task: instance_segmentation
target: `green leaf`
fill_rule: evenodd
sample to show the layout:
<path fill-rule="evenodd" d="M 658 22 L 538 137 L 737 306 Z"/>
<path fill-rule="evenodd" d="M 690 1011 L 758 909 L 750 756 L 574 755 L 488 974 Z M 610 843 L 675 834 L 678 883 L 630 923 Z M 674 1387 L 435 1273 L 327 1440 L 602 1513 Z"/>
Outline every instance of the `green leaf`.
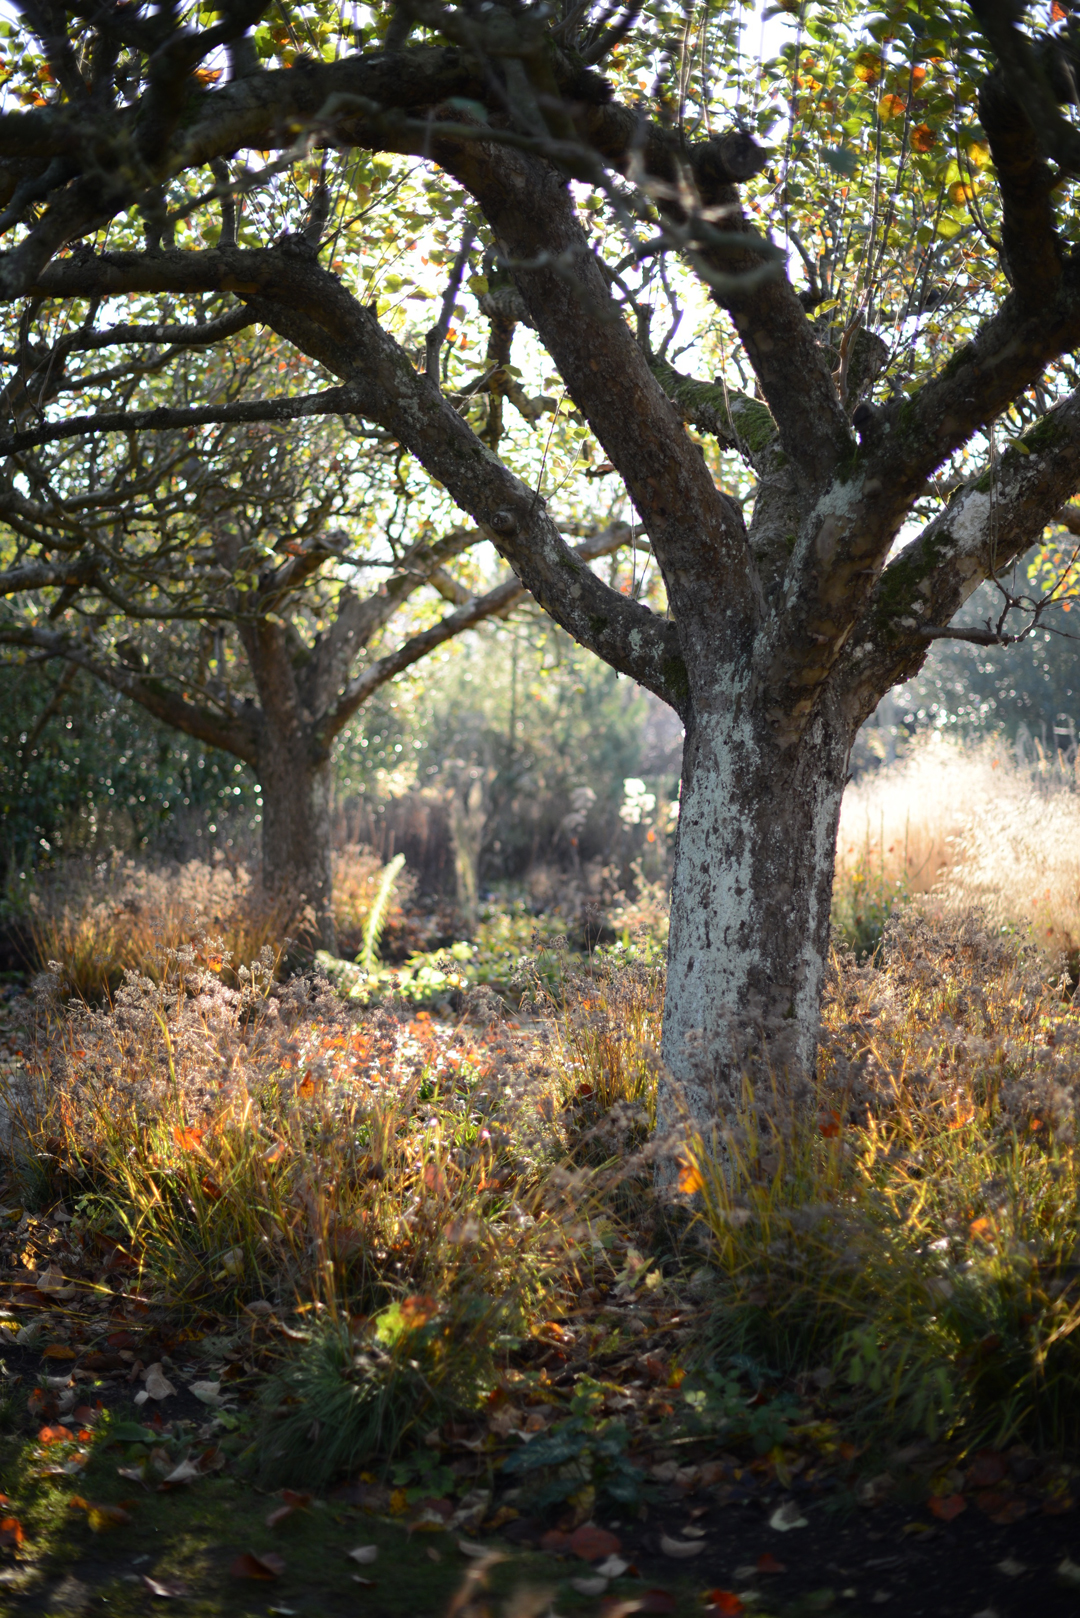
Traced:
<path fill-rule="evenodd" d="M 852 178 L 856 173 L 858 166 L 858 155 L 846 146 L 830 149 L 826 149 L 822 154 L 825 163 L 838 175 L 845 178 Z"/>
<path fill-rule="evenodd" d="M 107 1441 L 121 1443 L 155 1443 L 159 1441 L 159 1435 L 135 1422 L 122 1420 L 114 1423 L 110 1423 L 105 1434 Z"/>

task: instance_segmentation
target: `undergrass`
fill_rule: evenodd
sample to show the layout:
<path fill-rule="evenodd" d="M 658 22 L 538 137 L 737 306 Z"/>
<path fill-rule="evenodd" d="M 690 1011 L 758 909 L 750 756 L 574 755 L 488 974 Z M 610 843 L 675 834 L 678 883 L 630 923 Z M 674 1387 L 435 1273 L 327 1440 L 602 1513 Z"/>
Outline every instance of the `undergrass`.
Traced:
<path fill-rule="evenodd" d="M 749 1353 L 791 1377 L 808 1374 L 835 1385 L 835 1408 L 852 1431 L 871 1437 L 960 1436 L 970 1445 L 1016 1442 L 1075 1453 L 1080 1437 L 1080 1211 L 1076 1125 L 1080 1023 L 1063 986 L 1014 940 L 994 938 L 973 918 L 932 923 L 909 910 L 888 930 L 883 969 L 834 957 L 816 1110 L 778 1125 L 748 1091 L 741 1117 L 720 1141 L 695 1140 L 682 1183 L 697 1188 L 717 1281 L 707 1341 L 716 1358 Z"/>
<path fill-rule="evenodd" d="M 155 977 L 130 976 L 111 1006 L 73 1007 L 45 993 L 26 1074 L 9 1099 L 17 1114 L 12 1158 L 25 1203 L 65 1200 L 87 1253 L 111 1249 L 147 1302 L 188 1318 L 201 1309 L 311 1311 L 266 1367 L 258 1450 L 265 1480 L 292 1486 L 388 1466 L 432 1428 L 479 1410 L 497 1385 L 512 1346 L 569 1314 L 615 1237 L 673 1289 L 695 1283 L 701 1313 L 683 1360 L 698 1370 L 747 1356 L 788 1387 L 827 1389 L 830 1415 L 861 1443 L 908 1433 L 968 1445 L 1017 1441 L 1074 1453 L 1080 1436 L 1080 1211 L 1076 1135 L 1080 1026 L 1065 984 L 1013 939 L 993 935 L 975 917 L 937 921 L 910 910 L 891 923 L 878 958 L 833 957 L 815 1101 L 796 1118 L 781 1118 L 771 1097 L 746 1092 L 742 1114 L 714 1136 L 691 1139 L 674 1208 L 654 1191 L 647 1139 L 655 1113 L 663 971 L 627 949 L 559 970 L 557 995 L 543 959 L 532 974 L 533 1006 L 547 1026 L 459 1025 L 405 1008 L 362 1009 L 311 976 L 275 985 L 268 957 L 237 970 L 234 989 L 192 951 L 173 951 Z"/>
<path fill-rule="evenodd" d="M 445 1612 L 456 1600 L 463 1615 L 478 1614 L 485 1591 L 475 1587 L 476 1606 L 460 1603 L 475 1565 L 458 1550 L 456 1534 L 432 1531 L 416 1535 L 405 1526 L 328 1498 L 315 1499 L 273 1528 L 265 1520 L 281 1498 L 258 1492 L 232 1472 L 204 1478 L 192 1487 L 163 1493 L 139 1488 L 117 1475 L 125 1459 L 124 1449 L 101 1442 L 77 1486 L 94 1503 L 124 1503 L 131 1520 L 100 1534 L 92 1531 L 85 1512 L 70 1509 L 71 1486 L 39 1478 L 26 1442 L 0 1438 L 0 1475 L 27 1537 L 0 1599 L 6 1612 L 71 1610 L 48 1595 L 76 1582 L 93 1593 L 93 1605 L 123 1618 L 140 1618 L 158 1604 L 143 1582 L 144 1574 L 161 1581 L 179 1581 L 187 1592 L 177 1607 L 194 1618 L 264 1618 L 268 1610 L 303 1610 L 334 1618 L 353 1618 L 358 1610 L 377 1611 L 381 1618 L 408 1618 Z M 506 1618 L 527 1618 L 548 1610 L 554 1597 L 561 1613 L 595 1613 L 595 1602 L 578 1595 L 566 1581 L 570 1569 L 553 1568 L 549 1557 L 519 1552 L 485 1568 L 488 1610 Z M 286 1565 L 277 1578 L 264 1582 L 238 1577 L 229 1570 L 243 1553 L 277 1553 Z M 376 1547 L 376 1559 L 358 1566 L 348 1553 L 360 1545 Z M 688 1589 L 676 1609 L 684 1618 L 700 1607 Z"/>

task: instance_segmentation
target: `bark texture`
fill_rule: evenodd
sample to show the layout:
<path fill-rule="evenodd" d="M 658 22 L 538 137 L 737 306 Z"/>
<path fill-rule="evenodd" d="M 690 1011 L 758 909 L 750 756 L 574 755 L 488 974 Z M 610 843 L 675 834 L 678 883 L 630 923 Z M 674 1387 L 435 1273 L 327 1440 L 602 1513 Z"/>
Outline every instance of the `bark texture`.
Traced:
<path fill-rule="evenodd" d="M 795 747 L 777 746 L 768 722 L 733 688 L 729 700 L 695 713 L 686 735 L 673 885 L 662 1055 L 676 1088 L 666 1099 L 666 1122 L 673 1124 L 682 1105 L 698 1120 L 731 1115 L 740 1103 L 744 1076 L 793 1100 L 803 1094 L 812 1068 L 829 928 L 836 831 L 852 736 L 848 715 L 818 713 Z"/>

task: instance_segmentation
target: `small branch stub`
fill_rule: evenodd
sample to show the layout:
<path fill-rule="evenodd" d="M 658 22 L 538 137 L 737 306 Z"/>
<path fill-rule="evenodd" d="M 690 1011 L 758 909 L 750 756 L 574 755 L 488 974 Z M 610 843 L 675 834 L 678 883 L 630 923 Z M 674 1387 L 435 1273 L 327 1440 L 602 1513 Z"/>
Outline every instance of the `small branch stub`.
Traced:
<path fill-rule="evenodd" d="M 494 532 L 506 536 L 513 534 L 518 527 L 516 519 L 509 510 L 501 509 L 493 513 L 488 524 Z"/>

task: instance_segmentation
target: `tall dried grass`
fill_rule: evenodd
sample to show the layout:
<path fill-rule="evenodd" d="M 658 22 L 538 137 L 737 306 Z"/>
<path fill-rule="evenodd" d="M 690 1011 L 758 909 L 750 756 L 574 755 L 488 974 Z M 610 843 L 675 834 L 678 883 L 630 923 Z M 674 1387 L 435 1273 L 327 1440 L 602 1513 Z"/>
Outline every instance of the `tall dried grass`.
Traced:
<path fill-rule="evenodd" d="M 0 1087 L 11 1165 L 30 1206 L 67 1198 L 91 1253 L 97 1236 L 116 1238 L 141 1293 L 184 1312 L 262 1300 L 282 1316 L 301 1303 L 323 1323 L 267 1393 L 266 1472 L 322 1482 L 336 1468 L 388 1457 L 422 1419 L 478 1399 L 501 1333 L 516 1330 L 566 1283 L 580 1248 L 580 1210 L 556 1172 L 555 1080 L 546 1066 L 523 1062 L 512 1032 L 495 1028 L 479 1035 L 420 1014 L 400 1020 L 387 1010 L 363 1014 L 309 973 L 277 984 L 270 948 L 229 987 L 190 945 L 169 953 L 158 979 L 129 972 L 112 1002 L 98 1006 L 69 1001 L 61 976 L 45 974 L 37 983 L 39 1021 L 21 1082 Z M 313 1454 L 309 1436 L 314 1419 L 335 1437 Z"/>
<path fill-rule="evenodd" d="M 837 846 L 836 905 L 844 930 L 855 942 L 876 944 L 886 916 L 899 898 L 926 895 L 940 911 L 957 915 L 976 907 L 995 925 L 1019 929 L 1050 958 L 1066 954 L 1074 964 L 1080 947 L 1080 795 L 1072 766 L 1061 758 L 1038 757 L 1033 764 L 1021 763 L 1002 738 L 967 743 L 934 735 L 912 746 L 903 758 L 852 783 L 845 794 Z"/>
<path fill-rule="evenodd" d="M 290 933 L 303 940 L 312 919 L 301 897 L 287 892 L 269 893 L 248 864 L 223 859 L 157 866 L 117 854 L 106 860 L 72 859 L 41 875 L 28 900 L 29 930 L 38 965 L 60 964 L 71 991 L 87 1000 L 117 992 L 126 971 L 134 970 L 158 978 L 169 955 L 195 936 L 205 940 L 204 957 L 224 957 L 232 966 L 255 961 L 266 946 L 278 952 Z M 334 917 L 345 949 L 358 949 L 366 920 L 379 889 L 383 866 L 372 850 L 352 844 L 334 854 Z M 402 895 L 408 892 L 408 875 L 398 881 L 389 920 L 400 919 Z"/>

